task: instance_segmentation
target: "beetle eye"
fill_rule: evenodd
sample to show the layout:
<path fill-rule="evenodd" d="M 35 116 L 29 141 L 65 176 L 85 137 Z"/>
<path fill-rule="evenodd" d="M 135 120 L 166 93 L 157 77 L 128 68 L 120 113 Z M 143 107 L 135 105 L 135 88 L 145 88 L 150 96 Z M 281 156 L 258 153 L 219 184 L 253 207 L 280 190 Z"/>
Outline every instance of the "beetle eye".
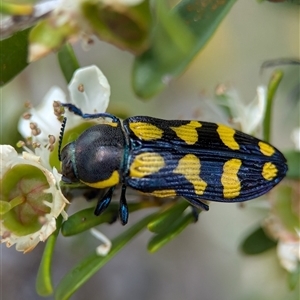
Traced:
<path fill-rule="evenodd" d="M 63 159 L 62 164 L 62 180 L 66 183 L 78 182 L 77 176 L 76 175 L 74 171 L 74 169 L 73 162 L 71 160 L 67 160 L 66 163 Z"/>
<path fill-rule="evenodd" d="M 75 172 L 76 165 L 74 151 L 74 144 L 70 143 L 63 148 L 61 153 L 62 167 L 62 180 L 66 183 L 78 182 L 78 179 L 76 175 L 76 170 Z"/>

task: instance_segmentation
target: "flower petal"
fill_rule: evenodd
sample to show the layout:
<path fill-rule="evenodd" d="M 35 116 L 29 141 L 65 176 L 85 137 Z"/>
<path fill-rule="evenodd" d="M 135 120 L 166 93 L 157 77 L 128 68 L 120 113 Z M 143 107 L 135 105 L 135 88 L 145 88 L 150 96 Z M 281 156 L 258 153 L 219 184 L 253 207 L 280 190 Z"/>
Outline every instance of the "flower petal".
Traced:
<path fill-rule="evenodd" d="M 295 149 L 299 151 L 300 151 L 300 127 L 295 128 L 292 132 L 291 137 L 291 138 L 295 146 Z"/>
<path fill-rule="evenodd" d="M 59 101 L 65 103 L 66 101 L 66 97 L 63 91 L 58 87 L 52 87 L 48 92 L 41 103 L 36 107 L 29 110 L 31 117 L 28 121 L 23 118 L 20 118 L 18 126 L 18 129 L 22 136 L 25 138 L 32 136 L 30 125 L 31 122 L 36 122 L 42 133 L 36 139 L 41 143 L 48 142 L 48 135 L 50 134 L 58 136 L 60 130 L 61 124 L 57 119 L 53 111 L 53 101 Z"/>
<path fill-rule="evenodd" d="M 69 90 L 73 105 L 74 104 L 78 107 L 85 113 L 105 112 L 107 108 L 109 102 L 110 92 L 110 86 L 105 76 L 97 66 L 93 65 L 88 67 L 79 69 L 75 72 L 73 77 L 69 85 Z"/>
<path fill-rule="evenodd" d="M 50 202 L 43 200 L 43 204 L 49 207 L 48 213 L 39 216 L 40 228 L 36 232 L 21 236 L 4 226 L 3 219 L 1 222 L 0 233 L 2 237 L 1 242 L 6 244 L 8 248 L 16 243 L 16 249 L 25 253 L 31 251 L 40 241 L 44 241 L 56 230 L 56 218 L 62 213 L 65 219 L 67 216 L 64 209 L 68 201 L 63 195 L 58 184 L 60 177 L 56 169 L 53 169 L 53 173 L 47 169 L 40 163 L 41 161 L 39 157 L 31 153 L 23 152 L 23 156 L 17 154 L 14 148 L 8 145 L 0 145 L 1 163 L 1 175 L 0 180 L 7 170 L 19 164 L 25 164 L 34 166 L 40 169 L 43 173 L 49 185 L 48 188 L 41 191 L 43 194 L 48 193 L 52 195 L 52 201 Z M 44 197 L 40 199 L 45 199 Z"/>
<path fill-rule="evenodd" d="M 1 179 L 6 171 L 10 168 L 13 161 L 17 158 L 18 158 L 18 154 L 14 148 L 12 146 L 8 145 L 0 145 L 0 179 Z"/>
<path fill-rule="evenodd" d="M 245 108 L 246 119 L 242 123 L 242 127 L 243 131 L 250 134 L 254 132 L 262 122 L 265 112 L 266 106 L 266 102 L 267 90 L 265 86 L 258 86 L 257 89 L 257 95 L 252 102 L 248 104 Z"/>
<path fill-rule="evenodd" d="M 297 241 L 287 241 L 285 242 L 279 241 L 277 248 L 277 253 L 281 264 L 287 271 L 291 272 L 295 271 L 297 267 L 300 260 L 300 242 L 299 240 Z"/>

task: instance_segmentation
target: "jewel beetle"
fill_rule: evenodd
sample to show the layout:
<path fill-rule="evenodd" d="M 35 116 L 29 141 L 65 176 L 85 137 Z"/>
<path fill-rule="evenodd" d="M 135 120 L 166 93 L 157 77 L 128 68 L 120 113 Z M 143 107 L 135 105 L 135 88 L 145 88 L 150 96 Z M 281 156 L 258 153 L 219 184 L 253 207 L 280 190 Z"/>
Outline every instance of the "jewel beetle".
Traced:
<path fill-rule="evenodd" d="M 60 159 L 62 164 L 62 181 L 66 183 L 80 182 L 94 188 L 102 189 L 109 188 L 104 197 L 99 200 L 94 213 L 98 216 L 109 205 L 116 185 L 122 184 L 119 214 L 122 225 L 127 224 L 128 216 L 128 209 L 125 195 L 127 186 L 144 193 L 158 197 L 165 197 L 182 196 L 193 206 L 201 209 L 208 210 L 208 205 L 201 200 L 224 202 L 240 202 L 256 198 L 266 193 L 283 179 L 288 169 L 286 160 L 282 153 L 273 146 L 263 141 L 227 126 L 219 124 L 194 120 L 164 120 L 146 116 L 137 116 L 126 119 L 122 122 L 119 118 L 107 113 L 85 114 L 78 108 L 71 104 L 61 104 L 72 112 L 86 119 L 105 118 L 110 120 L 89 128 L 80 135 L 78 139 L 68 144 L 60 151 L 64 128 L 62 129 L 59 150 Z"/>

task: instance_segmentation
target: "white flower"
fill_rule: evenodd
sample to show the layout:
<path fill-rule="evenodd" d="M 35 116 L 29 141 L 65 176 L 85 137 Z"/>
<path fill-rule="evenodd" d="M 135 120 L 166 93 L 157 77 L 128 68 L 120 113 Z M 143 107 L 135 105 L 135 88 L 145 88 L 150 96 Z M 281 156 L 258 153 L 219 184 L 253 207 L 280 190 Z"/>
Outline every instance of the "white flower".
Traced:
<path fill-rule="evenodd" d="M 291 138 L 294 144 L 295 148 L 295 150 L 300 151 L 300 127 L 295 128 L 292 132 L 291 137 Z"/>
<path fill-rule="evenodd" d="M 110 93 L 110 86 L 105 76 L 97 66 L 93 65 L 91 66 L 79 69 L 75 72 L 71 81 L 68 87 L 70 92 L 71 102 L 81 109 L 83 112 L 88 113 L 105 112 L 109 103 Z"/>
<path fill-rule="evenodd" d="M 92 66 L 81 68 L 76 71 L 68 87 L 70 94 L 70 102 L 80 108 L 85 113 L 105 112 L 109 102 L 110 92 L 110 86 L 105 76 L 97 66 L 92 65 Z M 53 135 L 57 139 L 59 135 L 61 124 L 53 112 L 53 102 L 56 101 L 63 103 L 67 102 L 66 96 L 62 90 L 58 87 L 52 87 L 47 94 L 39 106 L 29 109 L 29 118 L 21 118 L 18 125 L 19 131 L 24 138 L 32 138 L 32 141 L 42 145 L 46 145 L 49 139 L 49 135 Z M 78 124 L 78 122 L 83 122 L 82 118 L 66 111 L 65 115 L 67 116 L 68 120 L 67 125 L 69 129 Z M 44 151 L 45 147 L 36 148 L 36 152 L 41 158 L 44 165 L 48 162 L 49 153 Z M 36 132 L 36 128 L 39 128 L 38 132 Z M 33 128 L 32 124 L 36 124 Z"/>
<path fill-rule="evenodd" d="M 278 240 L 277 249 L 277 254 L 279 261 L 283 268 L 287 270 L 288 272 L 292 272 L 296 270 L 300 261 L 300 238 L 299 229 L 295 229 L 296 234 L 292 232 L 287 230 L 285 226 L 282 224 L 282 220 L 275 215 L 271 215 L 264 221 L 266 232 L 276 240 Z"/>
<path fill-rule="evenodd" d="M 227 106 L 229 109 L 233 118 L 232 122 L 239 124 L 242 131 L 249 134 L 253 134 L 259 128 L 262 123 L 265 114 L 266 104 L 267 90 L 265 86 L 257 86 L 257 94 L 255 98 L 249 104 L 244 104 L 241 100 L 236 90 L 232 89 L 229 89 L 221 93 L 226 96 L 226 101 L 224 104 L 224 99 L 218 101 L 218 105 Z"/>
<path fill-rule="evenodd" d="M 22 156 L 18 154 L 12 146 L 1 146 L 1 171 L 0 175 L 1 187 L 0 193 L 1 197 L 0 208 L 1 231 L 2 241 L 9 247 L 16 243 L 16 250 L 27 252 L 33 249 L 39 241 L 45 241 L 56 228 L 56 219 L 61 213 L 66 216 L 63 210 L 67 202 L 60 189 L 59 184 L 61 176 L 56 169 L 50 166 L 50 147 L 43 147 L 49 143 L 49 134 L 57 139 L 60 132 L 61 125 L 53 111 L 53 101 L 67 103 L 67 97 L 59 87 L 53 87 L 47 94 L 43 102 L 37 108 L 31 108 L 19 122 L 19 132 L 27 139 L 41 146 L 35 148 L 35 154 L 31 151 L 23 152 Z M 85 113 L 105 112 L 109 102 L 110 88 L 108 81 L 101 71 L 95 66 L 90 66 L 76 71 L 68 87 L 70 94 L 70 102 L 78 107 Z M 64 114 L 68 117 L 67 125 L 71 128 L 85 121 L 67 110 Z M 17 222 L 20 215 L 26 221 L 22 227 L 22 222 Z M 17 227 L 11 226 L 14 217 Z M 37 209 L 28 209 L 28 207 Z M 10 188 L 9 192 L 6 187 Z"/>
<path fill-rule="evenodd" d="M 278 241 L 277 248 L 277 253 L 279 261 L 283 268 L 290 272 L 294 272 L 297 268 L 300 261 L 300 214 L 299 181 L 295 180 L 286 180 L 284 186 L 280 186 L 281 192 L 275 193 L 271 193 L 272 197 L 269 198 L 271 208 L 271 212 L 264 222 L 264 228 L 269 236 Z"/>
<path fill-rule="evenodd" d="M 277 246 L 277 254 L 279 258 L 279 260 L 281 264 L 288 272 L 292 272 L 296 271 L 297 268 L 300 261 L 300 235 L 298 241 L 285 241 L 279 240 L 279 242 Z"/>
<path fill-rule="evenodd" d="M 24 152 L 23 155 L 18 155 L 14 148 L 8 145 L 0 145 L 0 157 L 1 169 L 0 178 L 1 184 L 0 189 L 1 201 L 0 228 L 1 240 L 8 248 L 16 243 L 16 249 L 25 253 L 31 251 L 40 241 L 44 241 L 56 230 L 56 219 L 61 214 L 67 219 L 64 209 L 68 201 L 63 195 L 59 187 L 60 176 L 55 169 L 51 172 L 42 165 L 38 156 L 33 154 Z"/>

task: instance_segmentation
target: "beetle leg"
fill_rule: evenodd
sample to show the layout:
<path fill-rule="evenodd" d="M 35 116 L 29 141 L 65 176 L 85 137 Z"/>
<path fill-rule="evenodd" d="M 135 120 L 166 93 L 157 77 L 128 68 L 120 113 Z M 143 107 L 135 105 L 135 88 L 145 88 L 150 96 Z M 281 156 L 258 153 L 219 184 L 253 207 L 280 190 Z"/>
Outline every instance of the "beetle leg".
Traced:
<path fill-rule="evenodd" d="M 105 197 L 100 198 L 95 209 L 94 214 L 98 216 L 99 215 L 107 208 L 111 201 L 112 197 L 115 187 L 116 186 L 109 188 L 109 189 L 105 195 L 103 196 Z"/>
<path fill-rule="evenodd" d="M 128 208 L 126 198 L 125 193 L 126 195 L 126 186 L 127 185 L 123 184 L 120 198 L 119 215 L 122 225 L 126 225 L 128 221 L 128 213 L 129 215 Z"/>
<path fill-rule="evenodd" d="M 191 197 L 187 198 L 185 197 L 186 200 L 191 204 L 197 208 L 199 208 L 203 210 L 207 211 L 209 210 L 209 206 L 206 204 L 195 198 L 189 198 Z"/>
<path fill-rule="evenodd" d="M 193 218 L 194 216 L 195 222 L 195 224 L 198 220 L 199 216 L 199 211 L 195 206 L 191 205 L 190 207 L 191 207 Z"/>
<path fill-rule="evenodd" d="M 119 122 L 119 119 L 116 117 L 108 113 L 99 113 L 91 114 L 83 113 L 82 110 L 73 104 L 69 103 L 62 103 L 60 104 L 64 107 L 67 107 L 69 110 L 70 111 L 76 115 L 80 116 L 85 119 L 92 118 L 90 119 L 101 118 L 110 118 L 115 122 Z"/>

